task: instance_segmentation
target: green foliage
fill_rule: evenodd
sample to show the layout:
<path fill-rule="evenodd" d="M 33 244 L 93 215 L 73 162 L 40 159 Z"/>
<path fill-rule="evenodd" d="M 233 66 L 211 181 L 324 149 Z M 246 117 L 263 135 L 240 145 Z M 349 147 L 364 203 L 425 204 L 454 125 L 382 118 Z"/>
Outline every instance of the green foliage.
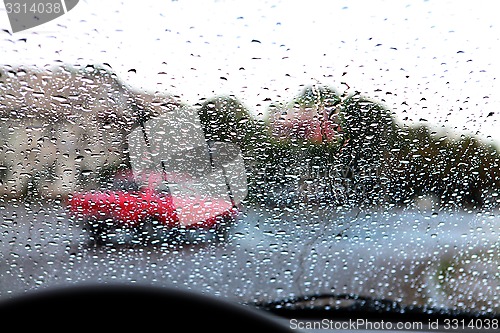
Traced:
<path fill-rule="evenodd" d="M 270 112 L 286 114 L 289 109 L 297 113 L 309 108 L 320 110 L 326 106 L 336 108 L 341 129 L 345 133 L 341 142 L 312 142 L 291 137 L 285 140 L 271 136 L 264 153 L 269 158 L 261 160 L 259 167 L 267 168 L 266 179 L 262 182 L 286 183 L 285 174 L 312 166 L 321 170 L 322 166 L 341 164 L 345 171 L 344 176 L 359 182 L 365 182 L 364 170 L 374 170 L 378 184 L 368 183 L 362 184 L 372 198 L 383 198 L 385 203 L 407 204 L 420 195 L 434 195 L 442 206 L 447 206 L 479 208 L 487 204 L 498 204 L 498 193 L 500 189 L 500 153 L 495 147 L 483 143 L 476 137 L 463 135 L 457 139 L 450 135 L 438 135 L 427 126 L 421 125 L 411 127 L 398 124 L 390 111 L 382 105 L 358 94 L 351 95 L 341 99 L 333 89 L 322 87 L 309 87 L 304 89 L 300 95 L 288 103 L 276 103 Z M 273 127 L 272 116 L 266 125 Z"/>
<path fill-rule="evenodd" d="M 363 167 L 378 168 L 383 158 L 384 152 L 391 149 L 395 142 L 395 136 L 397 125 L 390 111 L 382 105 L 358 94 L 354 94 L 345 99 L 342 103 L 340 114 L 340 121 L 341 127 L 346 133 L 347 141 L 342 151 L 342 163 L 347 164 L 356 172 Z"/>
<path fill-rule="evenodd" d="M 325 107 L 334 107 L 342 101 L 338 92 L 332 88 L 325 86 L 309 86 L 304 88 L 300 94 L 288 104 L 288 107 L 314 108 Z"/>
<path fill-rule="evenodd" d="M 401 128 L 398 132 L 390 153 L 386 154 L 386 174 L 390 176 L 393 184 L 392 191 L 396 202 L 408 201 L 419 195 L 433 195 L 439 198 L 443 205 L 456 205 L 477 208 L 487 203 L 487 192 L 497 191 L 500 187 L 500 154 L 493 146 L 482 143 L 477 137 L 462 135 L 459 139 L 431 132 L 427 126 L 420 125 L 413 127 Z"/>
<path fill-rule="evenodd" d="M 269 147 L 271 147 L 268 129 L 264 123 L 252 117 L 247 109 L 240 101 L 233 97 L 227 96 L 218 96 L 205 100 L 198 109 L 200 120 L 205 136 L 208 141 L 228 142 L 235 144 L 241 149 L 247 170 L 249 182 L 249 192 L 248 199 L 251 201 L 257 201 L 258 192 L 260 192 L 256 185 L 259 172 L 256 170 L 269 162 Z"/>
<path fill-rule="evenodd" d="M 231 142 L 238 145 L 242 149 L 247 150 L 263 141 L 267 140 L 266 131 L 262 123 L 253 118 L 249 113 L 248 109 L 239 101 L 236 98 L 227 96 L 218 96 L 204 101 L 198 110 L 199 117 L 207 140 L 214 141 Z"/>

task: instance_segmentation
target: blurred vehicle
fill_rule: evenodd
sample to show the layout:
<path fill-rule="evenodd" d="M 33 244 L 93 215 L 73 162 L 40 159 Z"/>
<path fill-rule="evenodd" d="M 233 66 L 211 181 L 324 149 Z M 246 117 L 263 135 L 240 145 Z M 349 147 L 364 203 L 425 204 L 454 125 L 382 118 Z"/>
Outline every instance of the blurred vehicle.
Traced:
<path fill-rule="evenodd" d="M 134 178 L 132 171 L 116 173 L 111 189 L 106 190 L 75 193 L 68 200 L 68 205 L 73 215 L 82 220 L 85 228 L 89 231 L 92 241 L 98 244 L 111 244 L 142 243 L 160 244 L 164 242 L 175 242 L 222 241 L 227 239 L 229 226 L 233 223 L 238 213 L 238 209 L 234 206 L 229 208 L 225 199 L 205 197 L 178 197 L 174 202 L 173 197 L 168 190 L 164 191 L 158 190 L 158 183 L 163 181 L 164 177 L 161 173 L 151 173 L 146 175 L 147 181 L 144 186 L 140 186 Z M 193 222 L 188 224 L 185 219 L 180 220 L 178 212 L 179 207 L 190 217 L 187 221 Z"/>

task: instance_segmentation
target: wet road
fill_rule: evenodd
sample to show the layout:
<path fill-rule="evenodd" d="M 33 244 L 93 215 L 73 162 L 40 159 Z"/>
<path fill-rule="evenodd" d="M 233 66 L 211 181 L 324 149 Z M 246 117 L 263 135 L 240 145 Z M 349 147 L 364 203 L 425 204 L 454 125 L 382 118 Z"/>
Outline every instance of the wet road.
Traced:
<path fill-rule="evenodd" d="M 4 298 L 31 289 L 79 283 L 123 282 L 187 288 L 240 301 L 271 300 L 297 295 L 324 293 L 352 293 L 394 299 L 407 304 L 413 303 L 455 307 L 477 305 L 463 301 L 481 299 L 484 305 L 500 308 L 498 297 L 500 290 L 495 279 L 487 279 L 486 288 L 484 278 L 498 273 L 500 219 L 492 215 L 469 212 L 439 212 L 411 210 L 372 210 L 364 212 L 345 212 L 329 209 L 264 209 L 246 208 L 232 231 L 231 241 L 221 244 L 162 246 L 97 247 L 88 245 L 87 235 L 67 217 L 65 207 L 18 204 L 11 205 L 0 208 L 0 297 Z M 475 273 L 472 262 L 470 274 L 462 275 L 463 295 L 449 298 L 436 288 L 436 273 L 443 262 L 453 260 L 460 253 L 471 255 L 482 252 L 493 253 L 493 259 L 485 264 Z"/>

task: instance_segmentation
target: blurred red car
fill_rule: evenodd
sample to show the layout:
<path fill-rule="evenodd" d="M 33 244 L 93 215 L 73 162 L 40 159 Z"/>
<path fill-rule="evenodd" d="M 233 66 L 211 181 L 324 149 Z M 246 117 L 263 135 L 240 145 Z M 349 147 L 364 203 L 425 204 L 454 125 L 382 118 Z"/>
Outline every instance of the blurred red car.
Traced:
<path fill-rule="evenodd" d="M 92 240 L 98 244 L 145 243 L 178 243 L 182 241 L 192 243 L 208 240 L 213 241 L 221 241 L 227 239 L 229 227 L 238 215 L 238 209 L 227 200 L 200 196 L 174 197 L 167 191 L 158 191 L 156 186 L 162 175 L 148 175 L 147 185 L 140 187 L 134 180 L 131 172 L 117 174 L 111 190 L 93 191 L 73 194 L 68 200 L 69 209 L 76 218 L 84 222 L 84 227 L 90 232 Z"/>

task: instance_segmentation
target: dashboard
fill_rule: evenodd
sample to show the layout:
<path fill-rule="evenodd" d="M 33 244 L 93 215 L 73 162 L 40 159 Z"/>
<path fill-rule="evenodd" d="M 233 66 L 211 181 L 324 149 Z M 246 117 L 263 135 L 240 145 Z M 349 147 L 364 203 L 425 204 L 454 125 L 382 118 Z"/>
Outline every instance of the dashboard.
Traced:
<path fill-rule="evenodd" d="M 306 311 L 305 317 L 297 310 L 295 318 L 275 314 L 248 306 L 235 303 L 219 298 L 182 289 L 120 284 L 99 284 L 51 288 L 29 292 L 0 302 L 0 312 L 4 318 L 16 318 L 23 313 L 27 318 L 17 323 L 22 328 L 66 330 L 71 327 L 77 327 L 81 329 L 112 329 L 116 331 L 122 329 L 129 330 L 133 328 L 144 330 L 149 328 L 166 332 L 170 328 L 192 331 L 203 331 L 232 332 L 241 330 L 250 331 L 279 332 L 363 332 L 367 333 L 382 332 L 459 332 L 477 331 L 480 324 L 483 331 L 498 329 L 498 319 L 428 319 L 408 321 L 384 320 L 384 314 L 377 318 L 367 315 L 368 319 L 343 317 L 316 319 L 307 318 L 310 313 Z"/>

